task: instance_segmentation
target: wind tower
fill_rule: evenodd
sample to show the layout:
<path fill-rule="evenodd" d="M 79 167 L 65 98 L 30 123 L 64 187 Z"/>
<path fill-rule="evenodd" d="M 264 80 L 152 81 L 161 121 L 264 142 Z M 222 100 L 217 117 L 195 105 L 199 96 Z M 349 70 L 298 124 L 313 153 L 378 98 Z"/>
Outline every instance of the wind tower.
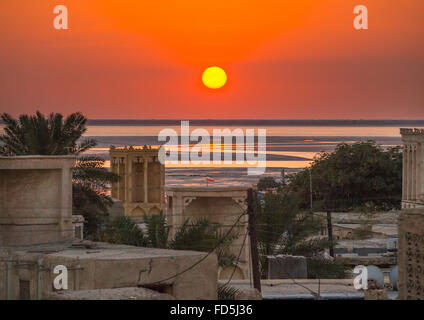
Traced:
<path fill-rule="evenodd" d="M 164 191 L 165 179 L 165 167 L 158 159 L 159 149 L 146 145 L 140 148 L 134 147 L 120 147 L 110 146 L 111 171 L 119 175 L 122 178 L 117 182 L 112 184 L 112 197 L 122 201 L 124 209 L 124 215 L 130 217 L 136 221 L 143 219 L 144 215 L 158 214 L 165 206 L 165 195 Z"/>

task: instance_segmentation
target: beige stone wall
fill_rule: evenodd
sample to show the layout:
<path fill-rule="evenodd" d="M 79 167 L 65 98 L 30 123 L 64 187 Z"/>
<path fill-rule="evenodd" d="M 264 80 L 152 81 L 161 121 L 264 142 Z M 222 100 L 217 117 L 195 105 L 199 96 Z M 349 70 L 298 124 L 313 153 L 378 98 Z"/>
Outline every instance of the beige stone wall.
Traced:
<path fill-rule="evenodd" d="M 158 155 L 159 150 L 145 146 L 141 148 L 128 147 L 122 148 L 118 148 L 111 146 L 110 151 L 111 167 L 111 171 L 120 175 L 121 181 L 112 184 L 112 197 L 122 201 L 124 209 L 124 215 L 130 217 L 135 220 L 142 220 L 145 214 L 156 214 L 163 210 L 165 205 L 165 196 L 164 192 L 165 178 L 165 166 L 159 162 Z"/>
<path fill-rule="evenodd" d="M 19 157 L 0 157 L 0 246 L 8 246 L 51 242 L 72 237 L 73 233 L 72 224 L 72 168 L 75 162 L 75 157 L 71 156 L 23 156 Z"/>
<path fill-rule="evenodd" d="M 424 299 L 424 209 L 404 209 L 399 219 L 399 247 L 398 256 L 399 278 L 399 298 L 411 300 Z"/>
<path fill-rule="evenodd" d="M 95 243 L 95 247 L 79 248 L 62 247 L 57 245 L 41 248 L 23 248 L 0 255 L 0 288 L 5 289 L 0 291 L 0 299 L 24 299 L 26 294 L 28 299 L 41 299 L 50 292 L 54 291 L 53 282 L 57 275 L 53 271 L 56 266 L 63 265 L 68 268 L 68 290 L 73 291 L 120 288 L 127 288 L 140 286 L 171 295 L 178 299 L 217 299 L 217 258 L 214 253 L 206 257 L 206 253 L 135 247 L 102 243 Z M 28 290 L 22 286 L 28 286 Z"/>
<path fill-rule="evenodd" d="M 246 210 L 247 187 L 167 187 L 166 192 L 168 198 L 167 221 L 170 227 L 170 235 L 172 238 L 176 231 L 183 223 L 187 219 L 208 218 L 214 224 L 219 224 L 223 226 L 224 232 L 229 229 Z M 241 252 L 239 264 L 234 272 L 233 279 L 249 279 L 251 267 L 250 250 L 250 240 L 248 235 L 243 247 L 243 242 L 248 231 L 247 226 L 248 220 L 248 216 L 244 214 L 233 229 L 239 236 L 233 243 L 229 250 L 237 257 Z M 228 279 L 233 273 L 234 267 L 227 267 L 219 272 L 219 279 Z"/>

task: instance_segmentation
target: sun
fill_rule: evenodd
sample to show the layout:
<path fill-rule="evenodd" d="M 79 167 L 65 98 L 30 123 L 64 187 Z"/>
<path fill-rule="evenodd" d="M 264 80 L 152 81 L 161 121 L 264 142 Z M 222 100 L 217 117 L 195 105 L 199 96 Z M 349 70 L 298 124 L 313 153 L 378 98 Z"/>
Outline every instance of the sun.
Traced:
<path fill-rule="evenodd" d="M 213 67 L 209 67 L 203 72 L 202 77 L 202 81 L 205 86 L 212 89 L 218 89 L 222 87 L 226 84 L 227 80 L 227 76 L 225 71 L 221 68 L 216 66 L 211 66 Z"/>

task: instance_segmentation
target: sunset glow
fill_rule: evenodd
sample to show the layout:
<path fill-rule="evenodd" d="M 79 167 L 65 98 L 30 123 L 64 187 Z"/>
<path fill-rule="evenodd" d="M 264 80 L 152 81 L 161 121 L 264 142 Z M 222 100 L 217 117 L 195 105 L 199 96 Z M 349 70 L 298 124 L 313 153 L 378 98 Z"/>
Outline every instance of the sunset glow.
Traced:
<path fill-rule="evenodd" d="M 3 49 L 0 53 L 0 94 L 2 111 L 17 115 L 38 110 L 45 113 L 55 111 L 67 114 L 79 109 L 90 118 L 117 119 L 395 119 L 422 119 L 422 111 L 424 72 L 417 72 L 424 67 L 424 29 L 422 25 L 423 0 L 366 0 L 371 22 L 367 31 L 357 31 L 353 27 L 355 0 L 298 0 L 294 1 L 214 0 L 149 1 L 145 0 L 81 0 L 67 1 L 69 30 L 54 30 L 53 25 L 53 7 L 59 3 L 52 0 L 15 0 L 0 2 L 0 37 Z M 209 90 L 199 78 L 205 68 L 213 65 L 223 67 L 231 82 L 218 90 Z"/>

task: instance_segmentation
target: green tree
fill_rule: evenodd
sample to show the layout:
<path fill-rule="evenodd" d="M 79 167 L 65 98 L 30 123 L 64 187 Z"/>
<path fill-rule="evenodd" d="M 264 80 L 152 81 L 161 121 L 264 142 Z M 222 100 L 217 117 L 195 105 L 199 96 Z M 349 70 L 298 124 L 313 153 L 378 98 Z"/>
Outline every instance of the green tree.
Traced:
<path fill-rule="evenodd" d="M 149 240 L 147 236 L 137 225 L 137 224 L 128 217 L 121 216 L 107 223 L 104 230 L 99 230 L 96 234 L 92 235 L 93 241 L 99 241 L 111 243 L 116 244 L 122 244 L 136 246 L 147 247 L 149 243 Z"/>
<path fill-rule="evenodd" d="M 129 217 L 119 217 L 107 223 L 105 230 L 100 230 L 93 236 L 93 240 L 119 244 L 179 250 L 190 250 L 204 252 L 209 252 L 213 250 L 217 253 L 219 266 L 223 267 L 235 264 L 235 257 L 229 252 L 229 248 L 232 243 L 237 237 L 236 233 L 225 231 L 218 225 L 212 225 L 208 219 L 203 218 L 197 219 L 192 222 L 187 219 L 180 228 L 178 228 L 175 235 L 172 239 L 168 239 L 169 233 L 169 228 L 166 224 L 166 220 L 162 212 L 156 215 L 145 216 L 144 221 L 148 229 L 144 233 Z M 239 290 L 227 284 L 223 285 L 218 284 L 218 300 L 234 300 Z"/>
<path fill-rule="evenodd" d="M 206 252 L 215 251 L 218 257 L 218 262 L 221 267 L 234 265 L 236 258 L 229 250 L 232 243 L 238 237 L 237 233 L 224 229 L 219 225 L 213 225 L 207 218 L 201 218 L 191 221 L 187 218 L 182 225 L 177 229 L 173 238 L 169 239 L 169 228 L 162 213 L 158 215 L 145 216 L 145 223 L 148 229 L 144 233 L 138 226 L 138 233 L 143 233 L 137 238 L 145 240 L 138 242 L 141 244 L 135 244 L 125 235 L 132 234 L 135 225 L 130 218 L 125 217 L 125 223 L 122 222 L 122 216 L 106 224 L 106 228 L 102 231 L 98 231 L 94 238 L 95 240 L 109 242 L 131 245 L 135 245 L 158 248 L 163 248 L 177 250 L 188 250 Z"/>
<path fill-rule="evenodd" d="M 46 119 L 38 110 L 35 115 L 31 116 L 27 115 L 22 115 L 17 119 L 15 119 L 5 112 L 0 117 L 5 125 L 4 134 L 0 135 L 0 140 L 3 144 L 0 149 L 0 155 L 7 156 L 32 155 L 78 155 L 97 145 L 96 141 L 89 139 L 84 140 L 80 143 L 77 142 L 86 131 L 86 125 L 87 119 L 80 113 L 74 113 L 64 119 L 62 115 L 57 113 L 51 113 Z"/>
<path fill-rule="evenodd" d="M 218 224 L 212 225 L 208 219 L 204 218 L 199 218 L 192 222 L 188 219 L 185 220 L 182 225 L 177 230 L 174 237 L 169 244 L 169 248 L 177 250 L 189 250 L 209 252 L 214 249 L 218 257 L 218 262 L 221 267 L 229 266 L 233 265 L 234 261 L 236 258 L 229 250 L 229 248 L 232 243 L 238 236 L 238 234 L 234 232 L 230 232 L 224 229 Z"/>
<path fill-rule="evenodd" d="M 105 160 L 97 156 L 82 156 L 77 159 L 76 165 L 73 170 L 73 213 L 84 215 L 85 221 L 85 226 L 84 231 L 86 236 L 94 233 L 100 225 L 104 223 L 104 219 L 108 212 L 108 208 L 113 204 L 112 198 L 107 193 L 112 182 L 117 182 L 120 177 L 116 174 L 108 171 L 104 166 Z"/>
<path fill-rule="evenodd" d="M 257 220 L 257 229 L 258 247 L 261 259 L 262 271 L 262 275 L 266 276 L 268 262 L 266 256 L 282 254 L 312 256 L 328 247 L 328 240 L 318 237 L 313 237 L 320 231 L 321 223 L 318 219 L 314 219 L 310 212 L 302 213 L 299 209 L 297 198 L 286 188 L 282 188 L 278 193 L 267 193 L 262 201 L 256 201 L 255 209 Z"/>
<path fill-rule="evenodd" d="M 316 156 L 310 168 L 301 171 L 290 178 L 289 189 L 294 192 L 299 200 L 300 207 L 304 209 L 309 208 L 310 204 L 309 169 L 311 170 L 312 180 L 312 190 L 314 210 L 335 211 L 357 210 L 364 211 L 389 210 L 400 207 L 402 188 L 402 154 L 399 147 L 384 149 L 373 141 L 350 144 L 343 143 L 338 145 L 334 152 L 328 153 L 324 152 Z"/>
<path fill-rule="evenodd" d="M 267 176 L 265 177 L 260 178 L 257 184 L 257 187 L 259 191 L 266 190 L 276 188 L 281 186 L 281 183 L 276 182 L 274 177 Z"/>
<path fill-rule="evenodd" d="M 165 217 L 161 210 L 160 214 L 146 215 L 144 217 L 144 221 L 147 227 L 148 233 L 147 235 L 150 245 L 155 248 L 168 248 L 168 243 L 169 233 L 170 231 L 168 226 L 167 226 Z"/>
<path fill-rule="evenodd" d="M 61 114 L 51 113 L 47 118 L 38 111 L 33 116 L 21 115 L 17 120 L 5 113 L 0 116 L 5 125 L 4 134 L 0 135 L 0 140 L 3 144 L 0 148 L 0 155 L 5 156 L 36 155 L 79 155 L 97 145 L 96 141 L 89 139 L 79 141 L 86 130 L 87 119 L 80 113 L 74 113 L 65 118 Z M 93 233 L 101 221 L 100 216 L 106 214 L 108 206 L 112 205 L 112 200 L 107 194 L 110 183 L 117 181 L 120 177 L 104 168 L 104 160 L 95 156 L 83 156 L 78 158 L 76 165 L 73 171 L 73 212 L 84 215 L 86 222 L 85 233 Z"/>

